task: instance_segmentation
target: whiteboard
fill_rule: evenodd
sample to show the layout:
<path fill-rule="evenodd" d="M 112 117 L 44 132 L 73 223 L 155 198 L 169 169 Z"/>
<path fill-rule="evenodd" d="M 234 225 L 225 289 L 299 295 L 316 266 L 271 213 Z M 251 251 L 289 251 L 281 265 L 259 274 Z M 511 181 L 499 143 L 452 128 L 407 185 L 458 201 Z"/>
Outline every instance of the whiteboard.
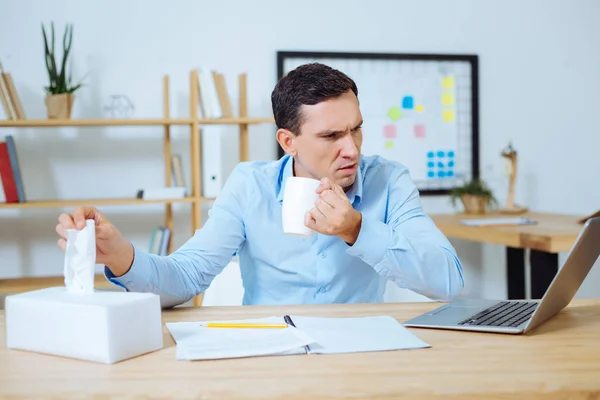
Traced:
<path fill-rule="evenodd" d="M 466 181 L 479 176 L 478 163 L 477 56 L 433 55 L 278 52 L 278 77 L 303 64 L 317 61 L 342 71 L 356 81 L 361 112 L 364 118 L 362 155 L 379 155 L 408 167 L 413 180 L 422 194 L 443 194 Z"/>

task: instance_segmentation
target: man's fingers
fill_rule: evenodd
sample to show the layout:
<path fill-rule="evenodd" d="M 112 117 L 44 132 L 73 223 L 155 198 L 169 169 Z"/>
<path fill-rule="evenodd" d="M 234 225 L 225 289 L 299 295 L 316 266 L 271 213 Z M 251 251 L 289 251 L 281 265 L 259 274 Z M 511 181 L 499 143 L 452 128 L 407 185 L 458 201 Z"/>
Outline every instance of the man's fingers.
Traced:
<path fill-rule="evenodd" d="M 63 225 L 59 223 L 60 224 L 57 224 L 55 229 L 57 233 L 61 238 L 66 239 L 67 239 L 67 231 Z"/>
<path fill-rule="evenodd" d="M 88 219 L 94 219 L 97 226 L 100 222 L 99 213 L 92 207 L 77 207 L 73 212 L 73 218 L 75 225 L 76 229 L 83 229 L 85 226 L 85 221 Z"/>
<path fill-rule="evenodd" d="M 322 192 L 326 190 L 331 189 L 331 182 L 329 178 L 325 177 L 326 178 L 322 178 L 318 187 L 316 191 L 317 194 L 321 194 Z"/>
<path fill-rule="evenodd" d="M 58 243 L 57 241 L 59 247 L 64 251 L 66 251 L 66 240 L 62 238 L 58 240 Z"/>
<path fill-rule="evenodd" d="M 333 212 L 334 208 L 332 204 L 330 204 L 321 196 L 316 200 L 315 204 L 315 208 L 321 212 L 324 216 L 326 218 L 328 217 L 327 216 Z"/>
<path fill-rule="evenodd" d="M 327 203 L 334 208 L 338 208 L 342 207 L 344 203 L 343 202 L 344 198 L 342 198 L 332 190 L 331 189 L 323 192 L 320 197 L 321 198 Z"/>
<path fill-rule="evenodd" d="M 60 225 L 64 226 L 67 229 L 71 229 L 75 228 L 75 224 L 73 219 L 72 216 L 66 213 L 63 213 L 59 215 L 59 219 L 58 220 Z"/>

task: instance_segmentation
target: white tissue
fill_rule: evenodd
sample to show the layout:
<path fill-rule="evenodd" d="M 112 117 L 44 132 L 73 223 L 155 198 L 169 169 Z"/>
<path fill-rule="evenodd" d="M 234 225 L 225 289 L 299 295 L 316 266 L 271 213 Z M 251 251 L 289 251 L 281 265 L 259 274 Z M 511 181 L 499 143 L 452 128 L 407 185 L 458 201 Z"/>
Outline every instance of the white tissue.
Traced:
<path fill-rule="evenodd" d="M 64 264 L 64 278 L 67 291 L 71 293 L 93 293 L 94 289 L 94 280 L 96 257 L 95 220 L 86 220 L 86 225 L 82 230 L 74 229 L 67 229 L 67 240 Z"/>

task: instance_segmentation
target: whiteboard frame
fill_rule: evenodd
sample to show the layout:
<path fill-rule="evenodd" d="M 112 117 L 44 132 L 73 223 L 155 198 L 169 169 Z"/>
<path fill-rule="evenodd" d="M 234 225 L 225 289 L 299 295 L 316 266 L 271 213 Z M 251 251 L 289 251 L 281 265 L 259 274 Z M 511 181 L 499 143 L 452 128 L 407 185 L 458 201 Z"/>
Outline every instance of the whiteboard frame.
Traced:
<path fill-rule="evenodd" d="M 480 178 L 479 151 L 479 71 L 478 67 L 479 63 L 478 56 L 474 54 L 430 54 L 408 53 L 377 53 L 355 52 L 328 52 L 306 51 L 277 51 L 277 81 L 283 77 L 284 73 L 284 65 L 286 60 L 296 58 L 305 59 L 309 58 L 318 59 L 372 60 L 384 60 L 433 61 L 454 61 L 469 62 L 471 69 L 471 129 L 472 133 L 471 138 L 471 178 L 476 179 Z M 433 189 L 419 188 L 420 195 L 448 195 L 453 188 L 443 189 Z M 277 153 L 279 158 L 285 154 L 281 146 L 277 143 Z"/>

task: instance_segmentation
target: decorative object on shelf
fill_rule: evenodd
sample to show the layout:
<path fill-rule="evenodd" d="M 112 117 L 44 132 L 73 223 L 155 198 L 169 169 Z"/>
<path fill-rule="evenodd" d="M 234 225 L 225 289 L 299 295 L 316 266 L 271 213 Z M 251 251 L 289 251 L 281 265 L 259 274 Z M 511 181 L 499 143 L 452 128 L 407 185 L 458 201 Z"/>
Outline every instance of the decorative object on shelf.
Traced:
<path fill-rule="evenodd" d="M 120 95 L 111 95 L 107 103 L 104 107 L 105 115 L 109 118 L 114 118 L 125 119 L 130 118 L 135 110 L 135 106 L 132 102 L 127 96 L 119 94 Z"/>
<path fill-rule="evenodd" d="M 509 142 L 508 146 L 501 152 L 501 156 L 508 160 L 507 167 L 507 174 L 509 177 L 509 184 L 507 202 L 505 206 L 499 210 L 501 213 L 512 214 L 519 214 L 527 212 L 527 208 L 519 206 L 514 202 L 515 191 L 517 170 L 517 151 L 513 148 L 512 143 Z"/>
<path fill-rule="evenodd" d="M 25 119 L 25 115 L 20 98 L 11 75 L 9 72 L 5 72 L 1 62 L 0 64 L 0 102 L 4 110 L 7 120 L 20 120 Z"/>
<path fill-rule="evenodd" d="M 460 186 L 452 189 L 450 193 L 450 199 L 453 206 L 456 207 L 458 199 L 460 199 L 464 207 L 465 213 L 470 214 L 485 214 L 488 206 L 496 204 L 497 201 L 492 191 L 482 179 L 474 179 L 464 183 L 462 186 Z"/>
<path fill-rule="evenodd" d="M 67 62 L 71 51 L 73 31 L 73 25 L 71 24 L 66 26 L 62 39 L 63 51 L 62 60 L 58 67 L 55 52 L 55 44 L 54 25 L 52 21 L 51 26 L 51 41 L 49 45 L 44 25 L 42 23 L 42 30 L 44 41 L 46 66 L 49 78 L 49 85 L 45 87 L 46 95 L 45 102 L 49 119 L 66 119 L 70 118 L 74 99 L 73 93 L 81 87 L 83 83 L 72 84 L 72 77 L 71 72 L 67 73 Z"/>

